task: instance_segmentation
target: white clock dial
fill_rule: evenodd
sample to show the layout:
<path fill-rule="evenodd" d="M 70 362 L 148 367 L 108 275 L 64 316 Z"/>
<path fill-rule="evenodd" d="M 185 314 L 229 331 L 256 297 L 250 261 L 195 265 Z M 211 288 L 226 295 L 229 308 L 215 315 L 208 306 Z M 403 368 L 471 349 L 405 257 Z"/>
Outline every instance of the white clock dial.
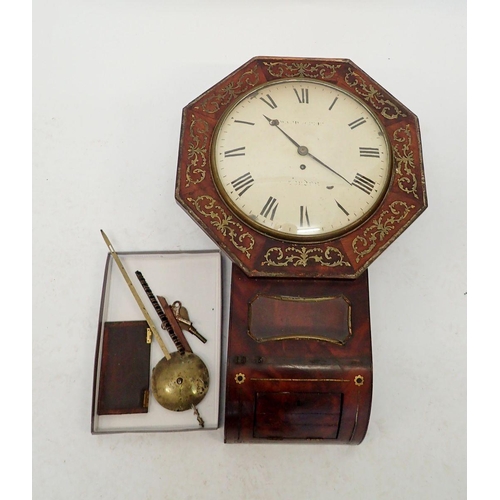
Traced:
<path fill-rule="evenodd" d="M 256 89 L 237 102 L 222 118 L 215 135 L 212 150 L 212 167 L 217 186 L 223 197 L 240 217 L 261 232 L 280 238 L 293 240 L 320 241 L 345 233 L 365 220 L 380 203 L 386 191 L 391 174 L 391 156 L 387 138 L 383 127 L 373 113 L 359 100 L 340 88 L 330 84 L 306 79 L 272 81 Z"/>

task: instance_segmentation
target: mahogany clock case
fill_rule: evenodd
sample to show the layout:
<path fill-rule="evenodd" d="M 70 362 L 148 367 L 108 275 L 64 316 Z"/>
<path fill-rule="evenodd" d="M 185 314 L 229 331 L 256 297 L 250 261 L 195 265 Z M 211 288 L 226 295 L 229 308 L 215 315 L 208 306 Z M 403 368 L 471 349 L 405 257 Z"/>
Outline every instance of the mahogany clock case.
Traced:
<path fill-rule="evenodd" d="M 357 444 L 364 438 L 369 421 L 372 389 L 372 360 L 367 268 L 427 207 L 419 124 L 414 114 L 349 59 L 314 59 L 255 57 L 187 105 L 183 111 L 176 185 L 176 200 L 233 262 L 227 362 L 225 429 L 225 442 L 312 441 Z M 279 106 L 264 92 L 271 87 L 276 89 L 282 79 L 292 107 L 309 104 L 312 94 L 326 87 L 335 89 L 367 112 L 352 123 L 338 115 L 328 115 L 345 134 L 374 119 L 388 149 L 387 156 L 380 155 L 381 160 L 389 164 L 390 173 L 383 192 L 367 190 L 368 196 L 378 196 L 366 216 L 336 233 L 317 240 L 279 237 L 271 224 L 268 230 L 235 207 L 242 194 L 238 191 L 234 200 L 220 189 L 221 178 L 216 170 L 215 152 L 219 130 L 223 130 L 232 113 L 248 95 L 260 99 L 245 101 L 248 110 L 256 101 L 255 121 L 245 121 L 245 109 L 237 122 L 255 126 L 261 107 L 269 106 L 278 113 L 272 119 L 264 115 L 270 125 L 277 125 Z M 298 156 L 309 154 L 308 149 L 279 129 L 297 148 Z M 353 140 L 356 162 L 369 149 Z M 218 151 L 225 157 L 246 156 L 232 144 L 230 151 Z M 330 159 L 335 159 L 335 150 L 325 150 Z M 356 182 L 343 179 L 354 188 Z M 301 84 L 301 94 L 293 85 Z M 299 102 L 293 100 L 293 89 Z"/>
<path fill-rule="evenodd" d="M 226 400 L 224 434 L 226 443 L 278 441 L 358 444 L 363 440 L 368 426 L 372 393 L 372 359 L 367 272 L 355 280 L 278 279 L 250 278 L 233 264 L 226 384 Z"/>
<path fill-rule="evenodd" d="M 183 110 L 175 196 L 184 209 L 229 257 L 236 264 L 249 276 L 311 278 L 356 278 L 427 208 L 427 202 L 418 118 L 407 108 L 360 68 L 348 59 L 313 59 L 256 57 L 245 64 L 186 106 Z M 212 171 L 212 147 L 218 124 L 227 111 L 246 94 L 269 82 L 289 78 L 326 82 L 336 86 L 362 102 L 384 127 L 392 156 L 392 174 L 385 196 L 369 218 L 351 231 L 329 240 L 316 242 L 286 241 L 261 232 L 233 212 L 218 190 Z"/>

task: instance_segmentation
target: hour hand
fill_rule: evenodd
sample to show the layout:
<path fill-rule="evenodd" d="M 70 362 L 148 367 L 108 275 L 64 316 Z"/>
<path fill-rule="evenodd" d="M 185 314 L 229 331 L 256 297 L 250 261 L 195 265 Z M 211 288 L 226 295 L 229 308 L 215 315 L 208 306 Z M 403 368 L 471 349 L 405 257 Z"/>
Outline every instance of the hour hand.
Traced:
<path fill-rule="evenodd" d="M 273 126 L 278 126 L 279 124 L 279 120 L 270 118 L 265 115 L 263 115 L 272 127 Z"/>

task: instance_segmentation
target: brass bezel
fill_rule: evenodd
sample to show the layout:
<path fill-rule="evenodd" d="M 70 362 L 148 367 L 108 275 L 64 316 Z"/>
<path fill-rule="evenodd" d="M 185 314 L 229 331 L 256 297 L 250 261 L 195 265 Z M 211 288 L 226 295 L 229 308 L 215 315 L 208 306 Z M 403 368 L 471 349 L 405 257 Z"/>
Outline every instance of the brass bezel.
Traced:
<path fill-rule="evenodd" d="M 383 202 L 393 181 L 394 173 L 392 146 L 385 127 L 375 112 L 361 99 L 347 90 L 332 83 L 323 80 L 303 77 L 305 78 L 282 78 L 268 81 L 253 88 L 236 99 L 224 112 L 217 122 L 210 143 L 210 168 L 216 189 L 220 196 L 242 222 L 267 237 L 271 237 L 278 240 L 299 243 L 321 243 L 344 236 L 358 228 L 370 218 Z M 248 217 L 231 199 L 223 186 L 216 168 L 217 162 L 215 154 L 215 147 L 219 136 L 221 125 L 237 106 L 251 94 L 260 92 L 264 88 L 285 83 L 291 83 L 296 82 L 300 83 L 307 82 L 313 82 L 317 84 L 332 88 L 356 101 L 370 114 L 381 130 L 387 147 L 388 156 L 389 174 L 379 196 L 378 200 L 364 216 L 345 227 L 320 235 L 292 235 L 271 229 Z"/>

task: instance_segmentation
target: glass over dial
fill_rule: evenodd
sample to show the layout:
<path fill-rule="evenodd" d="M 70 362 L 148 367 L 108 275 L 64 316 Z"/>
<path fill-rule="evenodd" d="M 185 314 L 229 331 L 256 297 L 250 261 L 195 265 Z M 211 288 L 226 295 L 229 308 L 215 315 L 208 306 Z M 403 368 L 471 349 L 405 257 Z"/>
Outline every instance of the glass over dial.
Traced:
<path fill-rule="evenodd" d="M 212 148 L 212 168 L 217 186 L 222 196 L 240 218 L 261 232 L 276 237 L 291 240 L 320 241 L 344 234 L 364 221 L 380 203 L 386 191 L 391 174 L 391 155 L 388 141 L 383 127 L 377 118 L 362 101 L 334 85 L 307 79 L 291 79 L 271 82 L 261 86 L 238 101 L 222 118 L 216 131 Z"/>

